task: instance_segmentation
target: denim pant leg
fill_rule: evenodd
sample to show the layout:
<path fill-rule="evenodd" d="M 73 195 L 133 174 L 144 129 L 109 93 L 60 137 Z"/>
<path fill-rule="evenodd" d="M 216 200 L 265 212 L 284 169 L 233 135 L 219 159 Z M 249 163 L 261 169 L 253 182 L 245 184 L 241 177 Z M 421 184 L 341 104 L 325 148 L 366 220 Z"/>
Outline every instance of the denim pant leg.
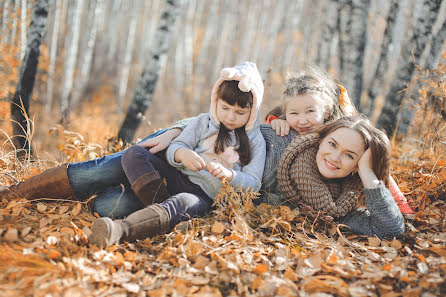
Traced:
<path fill-rule="evenodd" d="M 131 189 L 124 171 L 121 165 L 121 161 L 124 151 L 123 151 L 89 161 L 69 164 L 67 172 L 71 187 L 78 198 L 83 200 L 94 194 L 99 196 L 95 198 L 93 210 L 102 216 L 113 216 L 117 218 L 123 217 L 143 207 Z M 155 137 L 167 131 L 167 128 L 154 133 L 143 139 L 144 140 Z M 125 189 L 123 193 L 120 185 L 123 185 Z"/>

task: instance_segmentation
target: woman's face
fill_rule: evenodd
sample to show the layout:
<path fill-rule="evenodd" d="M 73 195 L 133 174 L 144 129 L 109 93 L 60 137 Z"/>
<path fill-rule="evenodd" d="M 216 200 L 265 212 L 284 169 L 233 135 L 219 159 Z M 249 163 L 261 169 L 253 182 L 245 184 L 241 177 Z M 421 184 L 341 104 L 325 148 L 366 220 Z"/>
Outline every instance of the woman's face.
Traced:
<path fill-rule="evenodd" d="M 243 108 L 237 105 L 231 105 L 222 99 L 218 99 L 217 104 L 217 111 L 216 111 L 218 119 L 228 130 L 233 130 L 244 126 L 248 122 L 251 112 L 251 108 Z"/>
<path fill-rule="evenodd" d="M 351 173 L 357 171 L 358 166 L 358 162 L 365 150 L 365 145 L 364 140 L 360 133 L 355 130 L 348 128 L 339 128 L 326 136 L 321 142 L 316 157 L 316 161 L 319 171 L 323 177 L 331 179 L 334 178 L 341 178 L 345 177 Z"/>
<path fill-rule="evenodd" d="M 286 97 L 285 106 L 285 110 L 286 120 L 292 129 L 294 129 L 298 134 L 302 135 L 314 132 L 314 130 L 324 124 L 324 120 L 328 118 L 327 105 L 321 98 L 313 94 L 303 94 L 299 95 Z"/>

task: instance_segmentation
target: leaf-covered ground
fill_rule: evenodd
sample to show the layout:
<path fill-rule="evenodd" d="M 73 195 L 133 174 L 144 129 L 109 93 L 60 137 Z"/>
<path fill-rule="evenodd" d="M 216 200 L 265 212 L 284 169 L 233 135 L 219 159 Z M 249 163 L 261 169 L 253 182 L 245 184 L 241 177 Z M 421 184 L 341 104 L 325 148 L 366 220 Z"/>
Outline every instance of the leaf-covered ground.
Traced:
<path fill-rule="evenodd" d="M 215 211 L 207 217 L 181 223 L 170 233 L 135 243 L 124 243 L 102 250 L 88 244 L 87 238 L 94 217 L 85 202 L 59 200 L 31 202 L 23 199 L 0 200 L 0 296 L 402 296 L 441 296 L 446 294 L 446 247 L 445 216 L 446 171 L 444 154 L 406 150 L 394 150 L 393 174 L 407 197 L 416 214 L 406 216 L 406 232 L 403 237 L 382 241 L 375 237 L 359 236 L 349 233 L 346 227 L 338 226 L 307 213 L 300 213 L 285 207 L 262 205 L 255 208 L 251 202 L 252 193 L 238 195 L 228 188 L 222 193 Z M 48 165 L 37 162 L 15 162 L 11 153 L 2 152 L 0 156 L 1 185 L 11 184 L 14 179 L 23 180 L 42 171 Z"/>

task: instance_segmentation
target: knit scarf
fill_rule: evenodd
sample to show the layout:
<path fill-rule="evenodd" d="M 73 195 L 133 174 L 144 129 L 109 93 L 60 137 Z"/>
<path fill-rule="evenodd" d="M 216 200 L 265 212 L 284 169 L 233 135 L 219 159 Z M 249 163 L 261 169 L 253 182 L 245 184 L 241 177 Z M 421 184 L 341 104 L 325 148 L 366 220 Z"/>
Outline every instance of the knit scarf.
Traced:
<path fill-rule="evenodd" d="M 360 197 L 364 196 L 363 185 L 358 174 L 350 175 L 344 178 L 336 179 L 324 179 L 319 172 L 316 162 L 316 156 L 318 149 L 318 145 L 319 135 L 313 133 L 308 135 L 298 136 L 288 145 L 280 160 L 277 174 L 277 178 L 284 196 L 293 204 L 303 204 L 308 205 L 315 209 L 335 218 L 342 217 L 354 208 Z"/>

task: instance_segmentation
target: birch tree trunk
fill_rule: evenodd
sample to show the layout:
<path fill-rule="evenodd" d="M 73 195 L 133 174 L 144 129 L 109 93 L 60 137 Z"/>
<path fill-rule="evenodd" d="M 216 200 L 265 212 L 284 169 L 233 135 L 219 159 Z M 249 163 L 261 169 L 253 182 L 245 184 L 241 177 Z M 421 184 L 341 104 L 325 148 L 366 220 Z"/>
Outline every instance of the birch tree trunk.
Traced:
<path fill-rule="evenodd" d="M 55 68 L 56 62 L 56 57 L 58 46 L 58 42 L 57 44 L 58 39 L 59 25 L 60 19 L 61 3 L 62 1 L 57 0 L 53 0 L 55 3 L 54 19 L 52 35 L 51 39 L 50 52 L 50 62 L 48 74 L 47 91 L 47 95 L 45 107 L 45 113 L 49 113 L 51 109 L 53 101 L 54 79 Z"/>
<path fill-rule="evenodd" d="M 347 89 L 356 107 L 360 108 L 360 102 L 363 80 L 363 69 L 364 51 L 366 42 L 368 13 L 370 5 L 370 0 L 350 0 L 345 2 L 345 19 L 346 21 L 344 30 L 341 32 L 343 40 L 343 47 L 340 53 L 342 55 L 341 82 Z"/>
<path fill-rule="evenodd" d="M 385 103 L 378 121 L 377 126 L 384 129 L 389 136 L 393 134 L 399 124 L 399 132 L 404 133 L 409 126 L 410 120 L 405 113 L 401 113 L 401 118 L 400 122 L 398 112 L 402 105 L 405 94 L 401 91 L 405 89 L 410 82 L 415 71 L 415 65 L 419 60 L 427 42 L 431 35 L 430 33 L 437 17 L 441 0 L 425 0 L 416 2 L 414 13 L 415 13 L 412 29 L 409 34 L 406 44 L 403 47 L 401 55 L 398 61 L 398 67 L 396 75 L 392 83 L 391 88 L 385 99 Z"/>
<path fill-rule="evenodd" d="M 293 6 L 289 10 L 289 14 L 287 18 L 290 24 L 285 30 L 286 36 L 290 36 L 290 41 L 284 51 L 283 58 L 282 72 L 286 71 L 293 67 L 293 58 L 295 54 L 297 43 L 297 31 L 300 26 L 300 22 L 301 18 L 300 18 L 303 7 L 303 0 L 295 0 L 291 5 Z"/>
<path fill-rule="evenodd" d="M 426 69 L 432 69 L 437 68 L 440 58 L 441 58 L 443 45 L 446 37 L 446 22 L 443 22 L 442 26 L 441 27 L 437 33 L 433 36 L 432 41 L 430 45 L 430 49 L 428 54 L 427 55 L 424 65 Z"/>
<path fill-rule="evenodd" d="M 130 142 L 133 138 L 136 131 L 152 99 L 153 94 L 159 74 L 160 69 L 165 63 L 167 50 L 170 42 L 170 38 L 176 19 L 185 0 L 167 0 L 161 15 L 159 24 L 152 43 L 152 47 L 149 60 L 138 83 L 135 94 L 129 107 L 123 123 L 118 133 L 118 137 L 126 142 Z"/>
<path fill-rule="evenodd" d="M 61 98 L 61 103 L 60 107 L 63 120 L 66 120 L 70 112 L 69 99 L 70 94 L 72 90 L 75 69 L 77 57 L 79 38 L 80 34 L 81 14 L 84 0 L 76 0 L 76 5 L 73 18 L 73 24 L 72 35 L 69 42 L 66 60 L 64 65 L 65 71 L 63 81 L 63 86 Z"/>
<path fill-rule="evenodd" d="M 14 13 L 12 16 L 12 30 L 10 42 L 13 44 L 16 42 L 17 24 L 17 19 L 18 12 L 20 8 L 20 0 L 15 0 L 14 3 Z"/>
<path fill-rule="evenodd" d="M 31 143 L 32 129 L 31 124 L 27 119 L 29 108 L 30 100 L 34 84 L 40 52 L 40 46 L 45 33 L 45 28 L 49 9 L 48 0 L 35 0 L 34 7 L 31 17 L 31 21 L 28 38 L 28 43 L 26 48 L 25 55 L 20 68 L 20 73 L 17 88 L 12 101 L 11 108 L 11 116 L 14 136 L 13 141 L 16 149 L 24 149 L 18 153 L 21 157 L 25 152 L 32 155 Z"/>
<path fill-rule="evenodd" d="M 8 1 L 9 0 L 5 1 L 3 5 L 2 22 L 2 34 L 0 42 L 1 43 L 6 45 L 6 44 L 8 41 L 9 33 L 10 33 L 8 28 L 7 25 L 10 21 L 10 17 L 9 6 L 10 2 Z"/>
<path fill-rule="evenodd" d="M 279 1 L 278 3 L 274 3 L 275 8 L 271 7 L 274 11 L 272 17 L 270 25 L 266 36 L 266 40 L 268 43 L 264 52 L 262 64 L 262 68 L 267 69 L 272 66 L 271 63 L 273 53 L 277 42 L 276 38 L 281 25 L 283 21 L 282 17 L 285 12 L 285 7 L 284 2 Z"/>
<path fill-rule="evenodd" d="M 333 40 L 336 36 L 336 23 L 338 10 L 337 1 L 332 0 L 328 0 L 326 4 L 325 9 L 323 16 L 322 31 L 317 48 L 317 55 L 315 64 L 319 66 L 322 69 L 328 71 L 331 52 L 331 47 Z"/>
<path fill-rule="evenodd" d="M 87 43 L 82 56 L 83 60 L 81 64 L 80 74 L 78 79 L 76 80 L 75 87 L 73 91 L 71 103 L 71 108 L 73 109 L 80 103 L 80 98 L 84 95 L 85 89 L 89 79 L 90 75 L 92 61 L 94 49 L 96 43 L 97 31 L 101 17 L 100 15 L 103 9 L 103 0 L 96 0 L 91 3 L 93 12 L 90 14 L 89 21 L 89 29 Z"/>
<path fill-rule="evenodd" d="M 363 111 L 366 115 L 370 116 L 370 115 L 374 109 L 375 104 L 375 100 L 378 95 L 382 94 L 384 78 L 389 66 L 390 59 L 392 51 L 392 40 L 397 12 L 399 11 L 399 0 L 391 0 L 389 11 L 386 20 L 386 26 L 383 38 L 380 49 L 380 55 L 375 72 L 369 87 L 367 91 L 368 98 L 365 106 Z"/>
<path fill-rule="evenodd" d="M 133 53 L 137 23 L 138 18 L 137 17 L 138 5 L 135 1 L 131 2 L 132 6 L 130 9 L 131 17 L 131 21 L 129 27 L 128 38 L 126 43 L 126 47 L 124 57 L 123 65 L 121 65 L 121 69 L 119 81 L 118 102 L 117 108 L 117 112 L 119 116 L 119 120 L 121 120 L 122 108 L 123 108 L 124 98 L 126 93 L 131 64 Z"/>
<path fill-rule="evenodd" d="M 206 64 L 209 62 L 208 57 L 209 52 L 209 48 L 211 44 L 213 33 L 214 32 L 208 28 L 214 28 L 213 23 L 217 21 L 216 14 L 218 5 L 210 4 L 210 11 L 207 19 L 205 28 L 209 29 L 205 30 L 202 43 L 198 53 L 198 57 L 195 70 L 195 78 L 193 92 L 193 104 L 196 108 L 195 113 L 197 113 L 201 104 L 202 89 L 203 83 L 207 80 L 204 74 L 205 70 L 204 69 Z"/>
<path fill-rule="evenodd" d="M 23 59 L 26 49 L 27 45 L 26 44 L 26 20 L 27 8 L 27 4 L 26 0 L 21 0 L 21 25 L 21 30 L 20 28 L 21 34 L 21 43 L 20 60 L 24 60 Z"/>

